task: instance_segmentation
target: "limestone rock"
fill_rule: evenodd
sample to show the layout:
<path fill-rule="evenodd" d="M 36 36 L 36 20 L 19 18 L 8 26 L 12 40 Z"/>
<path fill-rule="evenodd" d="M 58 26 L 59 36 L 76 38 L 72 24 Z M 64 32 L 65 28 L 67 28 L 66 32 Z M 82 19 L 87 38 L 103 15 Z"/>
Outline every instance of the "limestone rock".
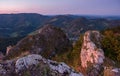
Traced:
<path fill-rule="evenodd" d="M 64 63 L 63 62 L 59 63 L 58 62 L 43 58 L 43 57 L 37 54 L 29 54 L 31 55 L 27 55 L 27 56 L 12 60 L 5 61 L 1 63 L 0 64 L 0 76 L 27 76 L 25 75 L 32 76 L 84 76 L 80 73 L 78 73 L 74 71 L 74 70 Z"/>
<path fill-rule="evenodd" d="M 35 65 L 39 64 L 39 61 L 43 58 L 39 55 L 31 54 L 33 55 L 29 55 L 25 57 L 19 58 L 16 62 L 15 67 L 16 65 L 16 72 L 18 72 L 24 70 L 25 68 L 28 69 L 30 67 L 28 66 Z"/>
<path fill-rule="evenodd" d="M 17 60 L 15 65 L 16 69 L 17 74 L 18 73 L 20 73 L 24 70 L 26 70 L 30 69 L 31 66 L 35 66 L 34 67 L 38 65 L 42 65 L 42 67 L 45 66 L 43 69 L 47 69 L 45 68 L 49 69 L 50 72 L 49 73 L 51 72 L 52 76 L 54 76 L 53 73 L 58 73 L 59 76 L 63 75 L 67 76 L 65 75 L 72 76 L 84 76 L 80 73 L 77 73 L 67 65 L 64 63 L 59 63 L 55 61 L 49 60 L 42 58 L 42 56 L 33 54 L 31 55 L 29 55 L 21 58 Z M 36 68 L 41 68 L 39 66 Z"/>
<path fill-rule="evenodd" d="M 99 32 L 97 31 L 89 31 L 85 33 L 84 38 L 83 44 L 81 50 L 80 59 L 81 57 L 81 65 L 84 69 L 85 67 L 88 72 L 89 70 L 88 75 L 91 76 L 97 76 L 98 75 L 100 70 L 101 70 L 101 66 L 104 62 L 104 58 L 105 58 L 103 50 L 101 48 L 100 39 L 101 41 L 101 36 Z"/>
<path fill-rule="evenodd" d="M 49 60 L 48 63 L 48 64 L 52 70 L 53 70 L 62 74 L 66 74 L 67 75 L 68 74 L 70 76 L 84 76 L 80 73 L 77 73 L 67 65 L 66 64 L 62 62 L 58 64 L 57 62 Z"/>
<path fill-rule="evenodd" d="M 80 56 L 82 63 L 82 67 L 87 67 L 88 66 L 88 62 L 96 65 L 97 64 L 102 64 L 105 57 L 104 58 L 104 53 L 102 49 L 100 47 L 100 37 L 101 39 L 100 34 L 98 31 L 89 31 L 85 33 L 84 38 L 84 39 L 81 51 L 81 58 Z"/>

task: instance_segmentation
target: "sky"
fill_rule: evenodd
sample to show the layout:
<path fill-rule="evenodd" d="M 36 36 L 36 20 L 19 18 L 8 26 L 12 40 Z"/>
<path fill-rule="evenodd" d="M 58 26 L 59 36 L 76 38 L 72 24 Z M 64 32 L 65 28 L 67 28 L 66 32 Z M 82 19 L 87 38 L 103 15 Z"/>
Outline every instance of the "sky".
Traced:
<path fill-rule="evenodd" d="M 0 0 L 0 12 L 1 14 L 6 13 L 37 13 L 47 15 L 65 14 L 78 14 L 82 15 L 80 14 L 87 15 L 119 15 L 120 17 L 120 0 Z"/>

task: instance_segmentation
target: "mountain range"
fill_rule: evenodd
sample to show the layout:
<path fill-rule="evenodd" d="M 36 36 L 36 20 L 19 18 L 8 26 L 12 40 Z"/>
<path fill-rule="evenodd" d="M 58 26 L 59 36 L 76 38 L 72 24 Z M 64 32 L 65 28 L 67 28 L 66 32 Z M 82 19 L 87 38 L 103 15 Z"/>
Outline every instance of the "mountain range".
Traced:
<path fill-rule="evenodd" d="M 0 14 L 0 37 L 16 37 L 25 36 L 32 32 L 38 30 L 36 29 L 40 29 L 43 26 L 47 24 L 51 24 L 58 27 L 62 28 L 68 35 L 70 37 L 78 37 L 79 35 L 79 34 L 83 33 L 88 30 L 103 30 L 107 28 L 111 28 L 115 26 L 119 26 L 120 24 L 120 17 L 105 17 L 101 16 L 103 17 L 97 16 L 88 16 L 72 15 L 56 15 L 52 16 L 48 15 L 44 15 L 33 13 L 21 13 L 19 14 Z"/>

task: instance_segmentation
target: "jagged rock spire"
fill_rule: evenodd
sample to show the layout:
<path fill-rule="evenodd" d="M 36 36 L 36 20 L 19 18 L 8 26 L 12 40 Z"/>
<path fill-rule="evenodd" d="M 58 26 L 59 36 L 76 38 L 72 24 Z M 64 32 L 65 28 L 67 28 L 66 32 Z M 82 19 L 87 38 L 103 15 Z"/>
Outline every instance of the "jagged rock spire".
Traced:
<path fill-rule="evenodd" d="M 81 66 L 84 68 L 86 68 L 86 70 L 91 70 L 91 72 L 87 72 L 88 74 L 86 75 L 91 76 L 95 76 L 99 75 L 99 73 L 101 69 L 101 65 L 103 64 L 105 56 L 104 57 L 104 53 L 102 49 L 101 50 L 101 46 L 100 42 L 101 36 L 99 32 L 97 31 L 88 31 L 84 34 L 84 38 L 81 50 L 80 59 L 81 57 Z"/>

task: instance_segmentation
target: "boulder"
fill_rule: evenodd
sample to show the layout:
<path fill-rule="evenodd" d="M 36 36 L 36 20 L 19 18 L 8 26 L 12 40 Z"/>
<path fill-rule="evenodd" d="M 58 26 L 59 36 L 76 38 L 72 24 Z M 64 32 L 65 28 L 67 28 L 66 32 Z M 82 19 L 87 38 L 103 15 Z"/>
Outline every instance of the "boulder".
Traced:
<path fill-rule="evenodd" d="M 59 62 L 58 64 L 58 62 L 43 58 L 41 55 L 35 54 L 31 54 L 26 56 L 25 56 L 17 59 L 5 61 L 1 63 L 0 64 L 0 75 L 3 76 L 83 76 L 83 74 L 77 72 L 64 63 L 63 62 Z"/>
<path fill-rule="evenodd" d="M 28 69 L 29 67 L 30 66 L 39 64 L 39 61 L 42 60 L 42 56 L 33 54 L 32 55 L 28 55 L 28 56 L 20 58 L 17 60 L 15 65 L 16 67 L 15 71 L 18 72 L 19 72 L 25 69 Z"/>

